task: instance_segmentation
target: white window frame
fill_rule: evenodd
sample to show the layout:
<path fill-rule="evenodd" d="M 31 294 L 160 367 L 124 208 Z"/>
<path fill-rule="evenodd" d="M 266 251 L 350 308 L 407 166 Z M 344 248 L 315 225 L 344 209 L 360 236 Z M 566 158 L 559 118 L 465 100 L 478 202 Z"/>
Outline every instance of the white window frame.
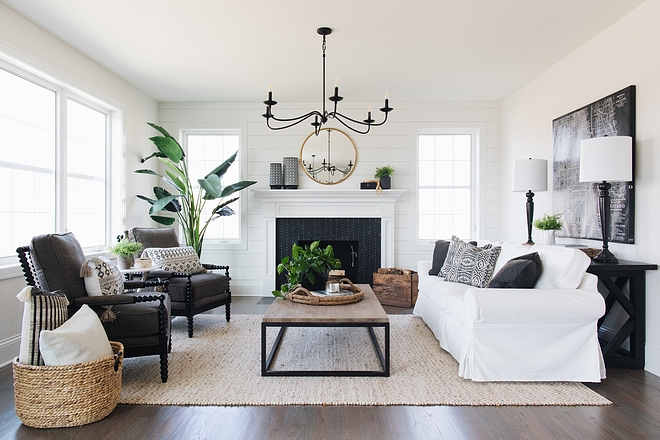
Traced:
<path fill-rule="evenodd" d="M 83 248 L 86 255 L 105 253 L 109 244 L 114 242 L 117 234 L 121 229 L 125 212 L 125 202 L 122 197 L 125 185 L 125 165 L 122 160 L 124 153 L 124 109 L 110 100 L 82 90 L 48 73 L 30 65 L 0 51 L 0 68 L 39 86 L 55 92 L 56 139 L 55 186 L 56 186 L 55 217 L 54 231 L 43 231 L 45 233 L 66 231 L 67 203 L 66 185 L 67 181 L 66 163 L 67 145 L 67 101 L 71 100 L 105 114 L 106 120 L 106 173 L 105 198 L 106 207 L 105 230 L 105 243 Z M 16 255 L 0 256 L 0 267 L 11 267 L 17 264 Z"/>
<path fill-rule="evenodd" d="M 238 240 L 211 238 L 204 238 L 203 252 L 216 252 L 228 250 L 247 250 L 248 223 L 247 211 L 248 207 L 247 198 L 247 192 L 250 189 L 246 189 L 234 194 L 239 197 L 239 214 L 239 233 L 240 235 Z M 206 135 L 213 134 L 239 135 L 238 159 L 239 173 L 239 180 L 247 180 L 247 166 L 246 149 L 244 146 L 244 130 L 240 128 L 180 128 L 179 135 L 180 142 L 187 156 L 188 153 L 187 142 L 187 135 Z M 189 176 L 193 179 L 200 178 L 204 176 Z M 183 236 L 180 226 L 179 227 L 179 236 Z M 225 183 L 236 183 L 234 182 L 222 182 Z M 236 166 L 235 162 L 232 166 Z"/>
<path fill-rule="evenodd" d="M 485 176 L 480 176 L 485 170 L 485 156 L 480 136 L 485 127 L 464 127 L 418 128 L 414 131 L 414 140 L 411 158 L 412 166 L 410 189 L 415 193 L 411 200 L 411 249 L 426 251 L 434 245 L 436 239 L 447 239 L 451 237 L 436 237 L 432 239 L 419 239 L 419 181 L 418 177 L 419 169 L 419 135 L 471 135 L 471 198 L 470 202 L 471 212 L 470 237 L 463 237 L 477 240 L 485 235 Z"/>

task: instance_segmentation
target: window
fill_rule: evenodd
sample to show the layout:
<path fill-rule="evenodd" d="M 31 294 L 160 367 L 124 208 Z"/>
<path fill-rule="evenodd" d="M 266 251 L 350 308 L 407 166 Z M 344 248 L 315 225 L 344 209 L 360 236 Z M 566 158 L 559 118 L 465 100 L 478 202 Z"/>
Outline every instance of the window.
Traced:
<path fill-rule="evenodd" d="M 240 130 L 214 129 L 212 130 L 204 130 L 184 131 L 183 135 L 187 158 L 187 163 L 190 176 L 197 189 L 196 180 L 203 177 L 240 149 Z M 220 243 L 237 243 L 241 241 L 241 206 L 240 202 L 245 196 L 243 191 L 229 197 L 241 197 L 241 199 L 227 206 L 235 211 L 235 215 L 222 217 L 211 222 L 206 232 L 205 241 Z M 236 159 L 222 178 L 222 185 L 232 184 L 241 180 L 240 152 Z M 203 221 L 209 217 L 213 208 L 217 205 L 218 200 L 206 202 Z"/>
<path fill-rule="evenodd" d="M 16 247 L 29 243 L 32 237 L 39 234 L 68 230 L 73 232 L 84 248 L 99 248 L 107 243 L 110 236 L 110 192 L 106 178 L 109 169 L 109 129 L 111 110 L 53 79 L 45 79 L 16 67 L 2 64 L 0 68 L 0 184 L 4 191 L 3 202 L 0 206 L 0 222 L 2 229 L 0 236 L 0 264 L 13 262 Z"/>
<path fill-rule="evenodd" d="M 453 235 L 463 238 L 470 238 L 474 229 L 474 154 L 475 134 L 468 132 L 463 133 L 457 131 L 444 133 L 418 133 L 418 228 L 418 240 L 448 239 Z"/>

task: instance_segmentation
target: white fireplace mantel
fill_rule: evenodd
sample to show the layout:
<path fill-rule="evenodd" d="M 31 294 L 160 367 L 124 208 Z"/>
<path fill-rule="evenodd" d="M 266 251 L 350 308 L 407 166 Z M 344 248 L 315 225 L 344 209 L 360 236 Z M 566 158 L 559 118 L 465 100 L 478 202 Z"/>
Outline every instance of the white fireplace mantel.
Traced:
<path fill-rule="evenodd" d="M 321 189 L 280 190 L 260 189 L 253 189 L 252 192 L 262 203 L 263 223 L 265 250 L 263 270 L 263 296 L 270 296 L 275 287 L 275 278 L 277 262 L 275 261 L 276 241 L 275 227 L 277 218 L 381 218 L 381 267 L 394 267 L 394 234 L 395 202 L 406 190 L 384 190 L 381 195 L 376 195 L 375 190 L 338 190 L 337 189 Z"/>

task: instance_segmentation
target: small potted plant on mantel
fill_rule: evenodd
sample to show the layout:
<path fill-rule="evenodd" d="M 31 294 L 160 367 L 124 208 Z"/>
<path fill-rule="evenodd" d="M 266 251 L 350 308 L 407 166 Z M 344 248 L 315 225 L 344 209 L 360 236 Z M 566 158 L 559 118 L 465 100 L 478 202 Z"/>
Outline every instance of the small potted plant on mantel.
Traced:
<path fill-rule="evenodd" d="M 273 295 L 280 298 L 286 298 L 286 294 L 301 285 L 302 281 L 305 279 L 312 283 L 316 280 L 312 271 L 321 274 L 325 273 L 328 269 L 338 269 L 341 265 L 341 261 L 334 257 L 334 251 L 331 245 L 321 248 L 319 241 L 315 241 L 309 245 L 302 247 L 294 243 L 292 247 L 292 257 L 285 256 L 277 267 L 278 274 L 286 273 L 288 279 L 288 283 L 282 284 L 279 290 L 272 291 Z"/>
<path fill-rule="evenodd" d="M 126 237 L 119 236 L 117 243 L 109 248 L 109 251 L 116 255 L 117 255 L 117 266 L 121 269 L 128 269 L 132 267 L 134 263 L 135 256 L 144 249 L 143 248 L 141 243 L 129 241 Z"/>
<path fill-rule="evenodd" d="M 382 189 L 391 189 L 391 175 L 395 172 L 392 166 L 387 165 L 385 166 L 376 168 L 375 177 L 380 180 L 380 185 Z"/>
<path fill-rule="evenodd" d="M 542 217 L 534 221 L 533 225 L 541 231 L 540 244 L 551 245 L 555 243 L 555 232 L 562 229 L 563 223 L 561 220 L 561 213 L 552 215 L 548 215 L 547 213 Z"/>

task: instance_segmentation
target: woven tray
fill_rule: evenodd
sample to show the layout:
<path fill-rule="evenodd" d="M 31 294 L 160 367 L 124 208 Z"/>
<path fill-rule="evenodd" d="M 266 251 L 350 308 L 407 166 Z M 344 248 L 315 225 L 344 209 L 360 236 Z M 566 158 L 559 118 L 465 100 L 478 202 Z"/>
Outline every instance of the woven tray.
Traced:
<path fill-rule="evenodd" d="M 95 361 L 63 366 L 36 366 L 20 364 L 16 358 L 13 362 L 14 390 L 15 409 L 18 417 L 27 426 L 38 428 L 52 428 L 80 426 L 101 420 L 111 413 L 116 406 L 120 396 L 122 381 L 123 347 L 122 343 L 110 341 L 114 354 Z"/>
<path fill-rule="evenodd" d="M 343 278 L 339 281 L 340 285 L 340 289 L 352 291 L 353 295 L 323 297 L 314 295 L 304 287 L 300 286 L 285 295 L 288 300 L 299 303 L 311 305 L 342 305 L 360 302 L 364 297 L 364 292 L 356 286 L 347 278 Z"/>

